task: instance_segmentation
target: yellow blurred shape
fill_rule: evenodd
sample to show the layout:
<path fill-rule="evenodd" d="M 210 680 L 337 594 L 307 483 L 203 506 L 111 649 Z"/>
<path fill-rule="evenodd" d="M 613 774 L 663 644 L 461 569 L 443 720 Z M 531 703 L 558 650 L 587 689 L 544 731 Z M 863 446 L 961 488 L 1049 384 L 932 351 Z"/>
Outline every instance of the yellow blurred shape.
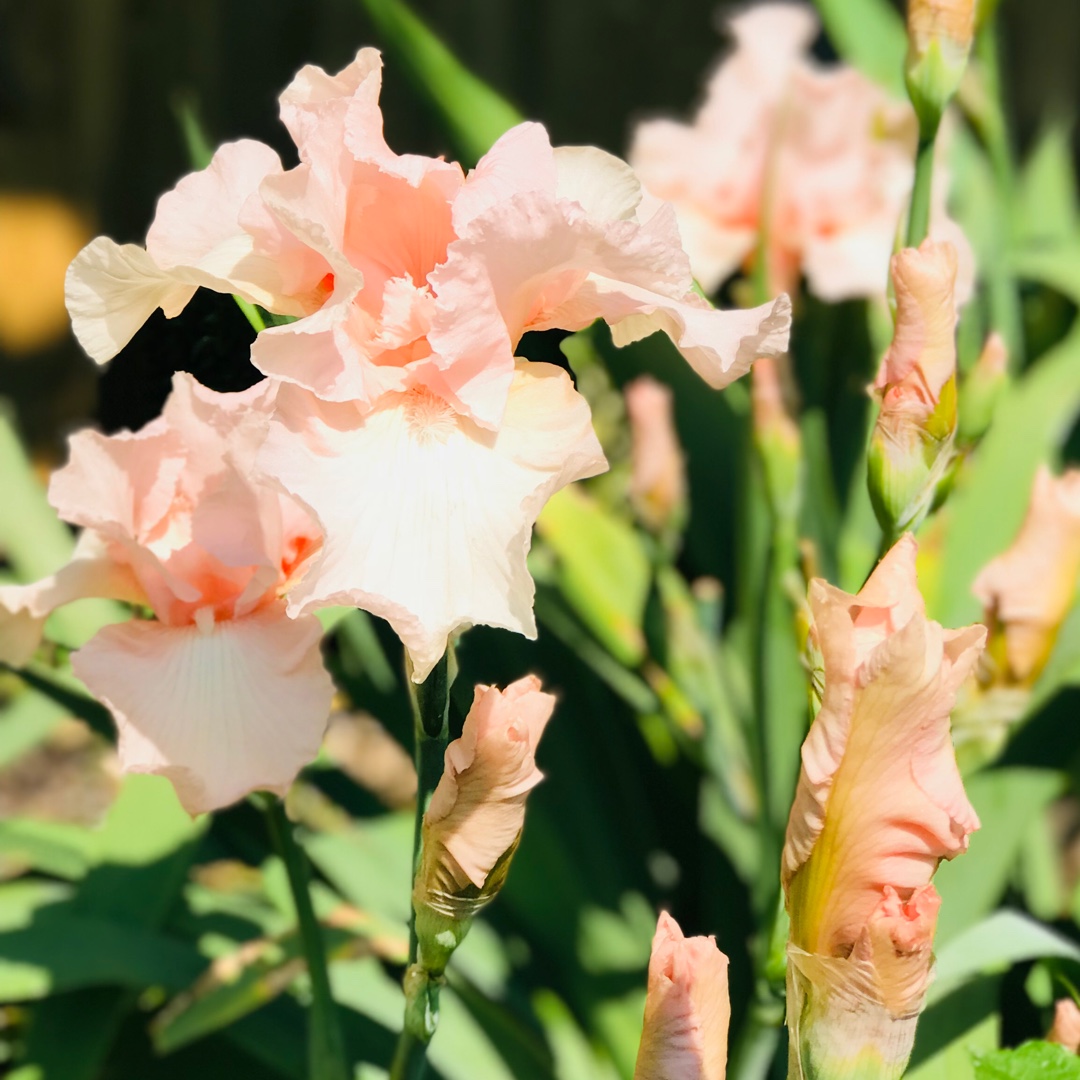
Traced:
<path fill-rule="evenodd" d="M 0 349 L 12 355 L 28 354 L 60 339 L 67 330 L 68 320 L 64 302 L 64 277 L 68 265 L 90 237 L 90 226 L 71 205 L 60 197 L 48 194 L 0 192 Z"/>

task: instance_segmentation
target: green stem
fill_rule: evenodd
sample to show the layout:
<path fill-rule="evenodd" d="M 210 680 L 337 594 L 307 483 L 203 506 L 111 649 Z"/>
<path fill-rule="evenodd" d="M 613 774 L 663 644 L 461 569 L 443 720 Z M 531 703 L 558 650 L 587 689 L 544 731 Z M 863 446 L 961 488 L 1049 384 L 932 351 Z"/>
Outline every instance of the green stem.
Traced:
<path fill-rule="evenodd" d="M 299 930 L 310 978 L 312 999 L 308 1033 L 308 1066 L 309 1080 L 350 1080 L 351 1074 L 347 1061 L 342 1031 L 330 985 L 322 932 L 314 912 L 309 889 L 309 874 L 305 856 L 296 841 L 281 800 L 272 796 L 264 796 L 259 800 L 266 816 L 273 845 L 284 864 L 297 913 Z"/>
<path fill-rule="evenodd" d="M 422 860 L 423 820 L 434 791 L 443 773 L 445 752 L 449 739 L 449 693 L 452 680 L 449 648 L 437 663 L 423 683 L 417 684 L 408 678 L 414 717 L 414 758 L 418 782 L 413 855 L 413 879 L 420 870 Z M 426 1046 L 409 1028 L 407 1021 L 398 1040 L 389 1080 L 419 1080 L 425 1072 Z M 409 964 L 415 964 L 419 955 L 414 912 L 410 918 Z"/>
<path fill-rule="evenodd" d="M 915 176 L 911 200 L 906 247 L 918 247 L 928 235 L 930 218 L 935 143 L 938 125 L 934 125 L 932 129 L 926 130 L 920 127 L 919 139 L 915 167 Z"/>
<path fill-rule="evenodd" d="M 1016 170 L 1008 124 L 1003 105 L 1000 53 L 995 19 L 991 18 L 980 29 L 976 42 L 976 54 L 979 60 L 985 87 L 985 108 L 975 119 L 992 165 L 997 191 L 1001 204 L 999 220 L 1007 224 L 1007 229 L 1011 231 L 1015 216 Z M 992 324 L 1002 335 L 1008 349 L 1010 369 L 1015 372 L 1022 368 L 1024 361 L 1024 343 L 1022 313 L 1018 286 L 1008 255 L 1012 237 L 1007 233 L 999 251 L 989 262 L 987 273 Z"/>

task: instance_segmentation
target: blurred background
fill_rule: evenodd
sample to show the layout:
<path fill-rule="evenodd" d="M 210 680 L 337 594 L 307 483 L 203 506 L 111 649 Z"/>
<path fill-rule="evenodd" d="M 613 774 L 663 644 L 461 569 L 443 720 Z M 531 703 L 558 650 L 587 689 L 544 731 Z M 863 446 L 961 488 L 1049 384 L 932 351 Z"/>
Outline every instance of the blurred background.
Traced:
<path fill-rule="evenodd" d="M 108 430 L 142 424 L 158 411 L 172 370 L 184 367 L 219 389 L 237 389 L 254 378 L 242 361 L 250 329 L 229 298 L 202 294 L 164 334 L 160 312 L 104 376 L 83 356 L 67 331 L 61 288 L 63 270 L 83 242 L 102 232 L 121 242 L 142 242 L 158 196 L 190 168 L 178 114 L 185 105 L 198 116 L 212 144 L 246 136 L 268 142 L 290 165 L 294 151 L 277 118 L 276 97 L 301 65 L 313 62 L 332 72 L 346 65 L 360 45 L 384 43 L 357 0 L 38 0 L 0 0 L 0 395 L 14 401 L 22 431 L 38 452 L 54 458 L 66 433 L 93 417 Z M 624 154 L 633 122 L 656 113 L 688 115 L 723 44 L 718 29 L 729 7 L 711 0 L 681 0 L 659 5 L 646 0 L 417 0 L 414 6 L 465 63 L 528 116 L 545 122 L 555 143 L 590 143 Z M 1073 116 L 1080 101 L 1080 6 L 1068 0 L 1027 0 L 1002 4 L 1002 43 L 1017 140 L 1024 149 L 1047 119 Z M 386 69 L 383 102 L 388 142 L 399 152 L 453 155 L 442 128 L 391 57 Z"/>

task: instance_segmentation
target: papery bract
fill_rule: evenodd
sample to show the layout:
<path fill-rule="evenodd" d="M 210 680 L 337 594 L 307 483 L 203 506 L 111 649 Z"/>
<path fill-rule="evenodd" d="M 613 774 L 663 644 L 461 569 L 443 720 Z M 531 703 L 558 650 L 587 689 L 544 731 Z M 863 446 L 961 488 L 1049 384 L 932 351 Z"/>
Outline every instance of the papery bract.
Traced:
<path fill-rule="evenodd" d="M 965 795 L 950 742 L 949 715 L 959 686 L 972 670 L 986 634 L 982 626 L 950 631 L 927 619 L 915 579 L 915 542 L 906 535 L 890 550 L 858 595 L 852 596 L 819 580 L 811 582 L 812 638 L 824 668 L 823 701 L 802 749 L 802 767 L 785 843 L 781 874 L 791 923 L 789 954 L 789 1013 L 793 1076 L 822 1078 L 846 1075 L 899 1077 L 905 1065 L 930 974 L 932 937 L 939 900 L 930 880 L 940 860 L 962 853 L 978 820 Z"/>
<path fill-rule="evenodd" d="M 726 1074 L 728 1030 L 730 1019 L 728 988 L 728 958 L 717 948 L 713 937 L 685 937 L 676 921 L 666 913 L 661 913 L 653 940 L 642 1034 L 633 1080 L 724 1080 Z"/>
<path fill-rule="evenodd" d="M 283 794 L 302 765 L 317 755 L 334 690 L 320 659 L 321 625 L 312 617 L 288 618 L 283 594 L 301 575 L 323 539 L 317 526 L 293 500 L 251 479 L 252 461 L 268 422 L 266 385 L 238 394 L 217 394 L 178 374 L 162 417 L 137 432 L 106 437 L 89 431 L 72 437 L 70 463 L 53 476 L 49 498 L 64 520 L 84 527 L 74 560 L 44 582 L 0 588 L 0 647 L 7 662 L 24 663 L 37 644 L 46 615 L 57 605 L 85 596 L 108 596 L 148 607 L 154 617 L 105 627 L 71 658 L 76 675 L 111 709 L 118 725 L 120 762 L 124 771 L 163 774 L 172 781 L 184 806 L 193 813 L 221 807 L 260 787 Z"/>
<path fill-rule="evenodd" d="M 705 101 L 691 125 L 659 119 L 638 126 L 629 158 L 650 192 L 673 203 L 697 280 L 710 293 L 754 254 L 762 234 L 767 238 L 768 266 L 774 288 L 793 290 L 804 273 L 811 292 L 828 301 L 885 294 L 889 257 L 912 184 L 916 126 L 909 106 L 892 100 L 855 70 L 846 67 L 820 68 L 806 53 L 817 32 L 817 20 L 808 6 L 768 2 L 748 8 L 728 21 L 735 47 L 710 80 Z M 934 234 L 951 239 L 966 254 L 962 297 L 969 294 L 972 274 L 970 253 L 957 226 L 947 219 L 942 198 L 934 210 Z"/>

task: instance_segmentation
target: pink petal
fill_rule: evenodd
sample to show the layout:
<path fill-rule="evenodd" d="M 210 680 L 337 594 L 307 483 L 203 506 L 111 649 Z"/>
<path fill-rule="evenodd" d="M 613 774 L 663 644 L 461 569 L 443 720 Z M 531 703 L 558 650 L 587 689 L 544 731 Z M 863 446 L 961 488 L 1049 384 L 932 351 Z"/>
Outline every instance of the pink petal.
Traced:
<path fill-rule="evenodd" d="M 322 664 L 319 646 L 321 627 L 315 618 L 288 619 L 280 603 L 246 618 L 220 623 L 205 630 L 193 625 L 172 628 L 155 622 L 137 621 L 105 628 L 71 658 L 75 674 L 109 707 L 118 725 L 121 768 L 126 772 L 162 774 L 172 782 L 185 809 L 194 814 L 221 808 L 260 788 L 284 794 L 300 769 L 317 755 L 328 717 L 334 687 Z"/>
<path fill-rule="evenodd" d="M 481 430 L 424 390 L 386 396 L 375 410 L 362 417 L 353 406 L 325 404 L 299 390 L 282 388 L 277 421 L 260 456 L 260 466 L 310 509 L 326 529 L 327 545 L 290 596 L 290 609 L 299 613 L 334 604 L 358 605 L 388 620 L 411 653 L 415 680 L 422 680 L 444 651 L 450 633 L 478 622 L 533 635 L 533 583 L 524 564 L 533 522 L 549 496 L 571 481 L 600 472 L 606 464 L 591 425 L 588 408 L 563 371 L 549 365 L 520 362 L 499 432 Z"/>

